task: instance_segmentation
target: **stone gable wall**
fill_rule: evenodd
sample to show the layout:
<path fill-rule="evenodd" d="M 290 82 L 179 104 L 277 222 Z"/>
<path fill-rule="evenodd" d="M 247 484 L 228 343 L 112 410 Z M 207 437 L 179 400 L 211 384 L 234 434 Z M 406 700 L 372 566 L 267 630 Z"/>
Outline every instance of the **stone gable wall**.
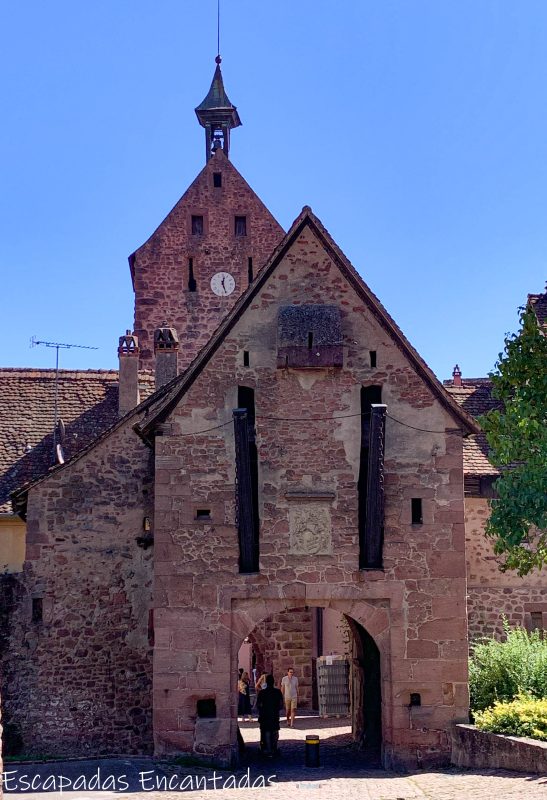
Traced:
<path fill-rule="evenodd" d="M 12 608 L 8 618 L 7 638 L 3 641 L 2 690 L 8 750 L 28 756 L 40 754 L 70 756 L 150 752 L 152 748 L 151 715 L 152 648 L 148 640 L 149 611 L 151 607 L 152 551 L 138 548 L 135 537 L 143 535 L 143 517 L 153 518 L 153 487 L 150 468 L 151 454 L 128 425 L 114 433 L 83 458 L 57 472 L 29 492 L 27 556 L 22 575 L 4 577 Z M 42 621 L 36 619 L 37 599 L 42 606 Z"/>
<path fill-rule="evenodd" d="M 187 393 L 156 440 L 156 553 L 155 557 L 156 647 L 154 655 L 154 722 L 156 751 L 169 754 L 180 749 L 229 759 L 235 744 L 235 697 L 230 677 L 237 672 L 236 655 L 242 640 L 269 615 L 297 605 L 330 607 L 355 619 L 374 637 L 381 654 L 384 763 L 437 763 L 449 757 L 448 729 L 451 721 L 467 717 L 467 643 L 463 497 L 462 438 L 454 422 L 366 306 L 347 283 L 309 230 L 305 230 Z M 357 495 L 360 431 L 360 388 L 381 383 L 389 416 L 386 432 L 386 494 L 384 570 L 358 571 Z M 239 575 L 234 499 L 234 443 L 231 423 L 215 431 L 198 432 L 230 421 L 238 384 L 253 387 L 256 399 L 261 531 L 259 575 Z M 276 318 L 280 303 L 331 303 L 341 308 L 345 368 L 337 370 L 289 370 L 276 368 Z M 330 533 L 330 553 L 317 555 L 290 552 L 290 532 L 297 511 L 321 517 Z M 215 696 L 217 713 L 214 742 L 204 735 L 205 723 L 196 716 L 196 702 L 204 694 Z M 333 491 L 333 500 L 293 500 L 286 491 L 297 489 Z M 423 497 L 424 525 L 411 525 L 411 497 Z M 421 693 L 422 704 L 410 728 L 408 706 L 411 691 Z M 196 509 L 210 509 L 210 521 L 196 519 Z M 370 368 L 369 349 L 377 351 L 378 367 Z M 242 351 L 249 350 L 250 366 L 244 366 Z M 310 423 L 289 420 L 315 417 Z"/>
<path fill-rule="evenodd" d="M 177 330 L 181 344 L 179 355 L 179 371 L 187 367 L 248 285 L 248 258 L 252 256 L 254 275 L 259 271 L 285 233 L 254 192 L 225 156 L 219 149 L 188 190 L 147 242 L 136 251 L 134 265 L 135 317 L 134 330 L 139 339 L 141 368 L 154 368 L 153 331 L 166 322 Z M 229 297 L 218 297 L 211 291 L 210 278 L 219 271 L 230 272 L 236 280 L 236 289 Z M 247 215 L 247 236 L 236 237 L 234 231 L 234 215 Z M 191 218 L 192 214 L 204 216 L 204 235 L 198 236 L 191 235 Z M 193 257 L 193 268 L 198 291 L 188 292 L 188 258 Z M 213 172 L 222 172 L 222 188 L 213 188 Z"/>

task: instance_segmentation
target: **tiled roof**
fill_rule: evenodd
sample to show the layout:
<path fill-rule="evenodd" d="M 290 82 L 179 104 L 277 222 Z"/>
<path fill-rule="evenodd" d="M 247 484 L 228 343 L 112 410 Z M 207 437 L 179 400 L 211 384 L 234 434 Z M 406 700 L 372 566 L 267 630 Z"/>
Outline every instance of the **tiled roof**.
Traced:
<path fill-rule="evenodd" d="M 494 408 L 498 408 L 502 405 L 492 397 L 492 385 L 490 379 L 485 378 L 462 379 L 462 386 L 454 386 L 452 380 L 444 381 L 444 386 L 459 405 L 476 418 Z M 484 434 L 478 434 L 465 438 L 463 444 L 464 470 L 465 476 L 494 476 L 500 474 L 488 459 L 488 445 Z"/>
<path fill-rule="evenodd" d="M 10 513 L 12 509 L 9 497 L 11 492 L 24 484 L 45 474 L 54 463 L 53 450 L 53 434 L 55 395 L 55 369 L 20 369 L 0 368 L 0 513 Z M 60 370 L 58 382 L 58 418 L 64 423 L 65 431 L 62 444 L 65 460 L 70 459 L 118 420 L 118 371 L 80 371 Z M 149 372 L 140 376 L 141 400 L 153 392 L 154 377 Z"/>
<path fill-rule="evenodd" d="M 532 294 L 528 295 L 528 303 L 533 309 L 540 325 L 543 327 L 547 326 L 547 290 L 544 294 Z"/>

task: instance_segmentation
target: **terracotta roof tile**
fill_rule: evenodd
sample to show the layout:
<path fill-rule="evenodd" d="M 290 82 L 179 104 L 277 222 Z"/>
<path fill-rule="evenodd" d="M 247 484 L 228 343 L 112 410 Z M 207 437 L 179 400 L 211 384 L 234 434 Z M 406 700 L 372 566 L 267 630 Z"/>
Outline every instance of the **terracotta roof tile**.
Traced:
<path fill-rule="evenodd" d="M 462 380 L 462 386 L 454 386 L 452 380 L 444 381 L 444 386 L 455 400 L 467 411 L 476 418 L 494 408 L 500 408 L 501 404 L 492 395 L 492 386 L 490 378 L 470 378 Z M 484 434 L 478 434 L 465 438 L 463 444 L 464 470 L 465 476 L 494 476 L 499 474 L 498 470 L 488 461 L 488 445 Z"/>
<path fill-rule="evenodd" d="M 29 481 L 34 480 L 47 472 L 53 464 L 53 434 L 55 391 L 55 369 L 0 369 L 0 513 L 10 513 L 12 509 L 9 497 L 11 492 Z M 65 459 L 70 459 L 118 420 L 118 372 L 98 370 L 78 371 L 60 370 L 58 385 L 58 417 L 64 422 L 65 434 L 62 445 Z M 153 392 L 154 377 L 149 373 L 142 373 L 141 378 L 141 400 Z"/>
<path fill-rule="evenodd" d="M 528 304 L 533 308 L 539 323 L 543 327 L 547 327 L 547 291 L 542 294 L 532 294 L 528 295 Z"/>

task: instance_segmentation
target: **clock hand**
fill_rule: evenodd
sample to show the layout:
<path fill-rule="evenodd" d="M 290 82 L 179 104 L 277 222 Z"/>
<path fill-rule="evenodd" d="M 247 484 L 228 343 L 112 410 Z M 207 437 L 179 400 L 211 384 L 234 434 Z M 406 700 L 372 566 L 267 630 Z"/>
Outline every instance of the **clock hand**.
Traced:
<path fill-rule="evenodd" d="M 225 278 L 223 277 L 222 276 L 221 281 L 222 287 L 224 291 L 226 291 L 225 282 Z"/>

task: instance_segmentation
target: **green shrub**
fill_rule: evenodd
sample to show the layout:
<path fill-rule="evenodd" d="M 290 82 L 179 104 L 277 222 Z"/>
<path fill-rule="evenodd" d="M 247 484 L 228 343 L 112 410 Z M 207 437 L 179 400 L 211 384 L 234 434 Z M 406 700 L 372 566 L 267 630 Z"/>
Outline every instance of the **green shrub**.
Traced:
<path fill-rule="evenodd" d="M 547 639 L 543 639 L 539 630 L 529 633 L 523 628 L 512 628 L 504 621 L 506 640 L 502 642 L 492 639 L 480 641 L 474 644 L 469 667 L 470 693 L 471 708 L 474 713 L 490 707 L 497 701 L 511 701 L 520 693 L 539 698 L 547 697 Z"/>
<path fill-rule="evenodd" d="M 547 699 L 540 699 L 523 696 L 509 702 L 496 702 L 493 707 L 475 714 L 475 723 L 478 729 L 508 735 L 528 737 L 540 740 L 547 741 Z"/>

